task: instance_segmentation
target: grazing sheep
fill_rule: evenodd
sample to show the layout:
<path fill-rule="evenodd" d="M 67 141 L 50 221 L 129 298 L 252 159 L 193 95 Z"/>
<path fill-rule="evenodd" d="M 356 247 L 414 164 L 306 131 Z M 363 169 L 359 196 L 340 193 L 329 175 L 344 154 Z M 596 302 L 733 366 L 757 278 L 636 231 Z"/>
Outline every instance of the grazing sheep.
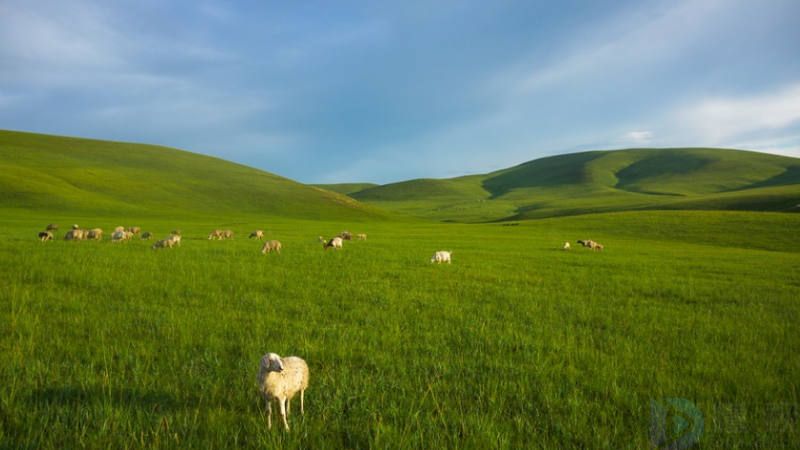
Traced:
<path fill-rule="evenodd" d="M 326 251 L 328 248 L 341 249 L 343 246 L 343 239 L 337 236 L 332 238 L 328 241 L 323 244 L 323 247 Z"/>
<path fill-rule="evenodd" d="M 148 231 L 146 231 L 142 233 L 140 239 L 143 240 L 148 240 L 152 237 L 152 233 Z"/>
<path fill-rule="evenodd" d="M 367 240 L 367 235 L 363 233 L 360 233 L 356 235 L 357 240 Z"/>
<path fill-rule="evenodd" d="M 263 254 L 272 253 L 270 252 L 275 251 L 280 254 L 282 246 L 281 242 L 276 240 L 270 240 L 265 242 L 260 252 Z"/>
<path fill-rule="evenodd" d="M 209 240 L 219 240 L 223 239 L 222 234 L 223 234 L 222 230 L 218 230 L 214 230 L 209 234 L 208 239 Z"/>
<path fill-rule="evenodd" d="M 352 233 L 351 233 L 348 231 L 344 231 L 340 233 L 336 236 L 341 238 L 344 240 L 352 240 Z"/>
<path fill-rule="evenodd" d="M 53 240 L 53 234 L 49 231 L 43 231 L 38 233 L 38 237 L 42 242 L 47 241 Z"/>
<path fill-rule="evenodd" d="M 232 230 L 223 230 L 222 233 L 222 237 L 225 239 L 233 239 L 234 235 L 234 234 Z"/>
<path fill-rule="evenodd" d="M 141 232 L 141 228 L 137 226 L 131 226 L 126 229 L 126 231 L 130 232 L 133 235 L 139 234 Z"/>
<path fill-rule="evenodd" d="M 172 248 L 175 244 L 175 243 L 172 239 L 168 238 L 167 238 L 155 242 L 151 248 L 153 249 L 166 248 Z"/>
<path fill-rule="evenodd" d="M 600 244 L 592 240 L 578 240 L 577 242 L 583 246 L 589 248 L 593 250 L 602 251 L 604 247 Z"/>
<path fill-rule="evenodd" d="M 69 231 L 66 234 L 64 239 L 67 240 L 81 240 L 85 239 L 85 231 L 79 228 L 74 228 Z"/>
<path fill-rule="evenodd" d="M 254 238 L 260 240 L 261 240 L 264 238 L 264 234 L 262 230 L 256 230 L 251 233 L 250 232 L 249 238 Z"/>
<path fill-rule="evenodd" d="M 112 233 L 111 238 L 112 242 L 120 242 L 130 240 L 133 235 L 132 233 L 122 230 L 124 231 L 116 231 Z"/>
<path fill-rule="evenodd" d="M 52 224 L 48 224 L 46 228 L 46 231 L 57 231 L 59 227 L 59 225 L 54 223 L 50 223 Z"/>
<path fill-rule="evenodd" d="M 431 259 L 431 263 L 435 263 L 440 264 L 446 262 L 451 265 L 451 259 L 452 251 L 438 251 L 434 253 Z"/>
<path fill-rule="evenodd" d="M 123 232 L 125 231 L 125 227 L 121 226 L 116 226 L 114 230 L 115 234 L 117 232 Z"/>
<path fill-rule="evenodd" d="M 85 234 L 85 239 L 92 240 L 102 240 L 103 232 L 103 230 L 99 228 L 94 228 L 96 229 L 91 229 L 86 231 Z"/>
<path fill-rule="evenodd" d="M 564 242 L 562 249 L 565 250 L 570 250 L 571 247 L 569 242 Z"/>
<path fill-rule="evenodd" d="M 172 241 L 174 245 L 179 246 L 181 245 L 181 241 L 182 237 L 180 234 L 171 234 L 167 239 L 171 240 Z"/>
<path fill-rule="evenodd" d="M 304 414 L 304 391 L 308 388 L 309 378 L 309 368 L 305 361 L 299 357 L 293 356 L 282 358 L 274 353 L 268 353 L 263 356 L 260 363 L 260 369 L 258 377 L 259 390 L 265 400 L 267 411 L 267 424 L 271 430 L 271 415 L 272 410 L 271 403 L 273 399 L 278 400 L 280 407 L 280 412 L 286 431 L 290 430 L 287 418 L 290 412 L 290 401 L 299 391 L 301 414 Z"/>

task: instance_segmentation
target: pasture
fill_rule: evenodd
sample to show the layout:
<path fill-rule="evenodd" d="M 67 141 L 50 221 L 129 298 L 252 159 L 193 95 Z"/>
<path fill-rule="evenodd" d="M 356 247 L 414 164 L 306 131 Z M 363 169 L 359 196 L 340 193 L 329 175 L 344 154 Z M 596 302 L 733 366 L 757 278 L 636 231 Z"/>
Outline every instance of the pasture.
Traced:
<path fill-rule="evenodd" d="M 799 214 L 734 212 L 633 212 L 557 218 L 516 223 L 469 225 L 403 221 L 326 222 L 256 217 L 211 221 L 200 218 L 67 216 L 4 210 L 0 222 L 0 448 L 602 448 L 649 448 L 652 400 L 684 397 L 696 405 L 706 424 L 696 449 L 796 448 L 798 442 L 800 278 Z M 278 427 L 268 430 L 256 383 L 259 358 L 267 351 L 304 357 L 312 370 L 304 418 L 293 406 L 289 434 Z M 150 250 L 153 241 L 111 242 L 65 242 L 60 238 L 72 222 L 109 231 L 116 225 L 138 225 L 161 239 L 176 227 L 184 231 L 181 248 Z M 367 242 L 346 242 L 343 251 L 323 250 L 316 237 L 345 230 L 368 233 Z M 282 254 L 261 255 L 260 244 L 245 237 L 257 227 L 284 244 Z M 35 234 L 53 220 L 61 225 L 55 242 L 39 243 Z M 205 238 L 213 228 L 232 228 L 237 234 L 233 241 L 210 241 Z M 431 265 L 434 250 L 453 250 L 453 265 Z M 606 251 L 593 253 L 574 244 L 585 237 L 604 243 Z M 570 252 L 559 249 L 566 239 L 574 245 Z"/>

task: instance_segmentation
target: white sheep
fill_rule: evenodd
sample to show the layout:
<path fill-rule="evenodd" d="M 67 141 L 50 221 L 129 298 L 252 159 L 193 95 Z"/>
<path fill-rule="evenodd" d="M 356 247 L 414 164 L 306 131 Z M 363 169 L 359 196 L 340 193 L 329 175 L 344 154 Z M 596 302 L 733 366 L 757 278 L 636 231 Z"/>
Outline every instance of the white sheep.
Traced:
<path fill-rule="evenodd" d="M 264 234 L 262 230 L 256 230 L 251 233 L 250 232 L 249 238 L 253 238 L 256 239 L 261 240 L 264 238 Z"/>
<path fill-rule="evenodd" d="M 171 234 L 167 239 L 171 241 L 174 245 L 180 246 L 181 244 L 182 236 L 179 234 Z"/>
<path fill-rule="evenodd" d="M 435 263 L 440 264 L 446 262 L 450 265 L 451 261 L 452 251 L 438 251 L 434 253 L 431 259 L 431 263 Z"/>
<path fill-rule="evenodd" d="M 94 228 L 96 229 L 91 229 L 85 232 L 85 239 L 94 240 L 102 240 L 103 232 L 103 230 L 99 228 Z"/>
<path fill-rule="evenodd" d="M 275 399 L 279 402 L 282 419 L 286 430 L 290 430 L 287 419 L 290 412 L 290 401 L 299 391 L 301 414 L 304 414 L 304 391 L 308 388 L 309 378 L 309 371 L 308 366 L 304 360 L 295 356 L 291 356 L 283 358 L 274 353 L 268 353 L 263 356 L 260 363 L 260 369 L 258 379 L 260 392 L 265 400 L 267 411 L 267 419 L 268 427 L 271 428 L 271 400 Z"/>
<path fill-rule="evenodd" d="M 79 228 L 73 228 L 67 232 L 64 239 L 67 240 L 81 240 L 85 239 L 85 231 Z"/>
<path fill-rule="evenodd" d="M 328 248 L 341 249 L 343 246 L 343 239 L 337 236 L 332 238 L 328 241 L 323 244 L 323 247 L 326 251 Z"/>
<path fill-rule="evenodd" d="M 175 242 L 169 238 L 168 238 L 157 241 L 153 244 L 152 249 L 167 248 L 172 248 L 175 244 Z"/>
<path fill-rule="evenodd" d="M 261 250 L 261 254 L 266 254 L 275 251 L 280 254 L 282 246 L 281 242 L 276 240 L 270 240 L 265 242 Z"/>
<path fill-rule="evenodd" d="M 568 242 L 564 242 L 562 249 L 565 250 L 570 250 L 571 248 L 570 243 Z"/>

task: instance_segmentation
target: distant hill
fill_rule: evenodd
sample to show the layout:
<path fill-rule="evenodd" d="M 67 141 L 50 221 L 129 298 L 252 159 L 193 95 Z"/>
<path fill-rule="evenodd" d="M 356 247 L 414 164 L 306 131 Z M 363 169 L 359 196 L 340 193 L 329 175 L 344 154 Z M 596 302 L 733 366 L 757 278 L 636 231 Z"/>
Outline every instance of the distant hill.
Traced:
<path fill-rule="evenodd" d="M 312 184 L 312 186 L 346 195 L 348 195 L 370 188 L 378 186 L 378 184 L 372 183 L 338 183 L 336 184 Z"/>
<path fill-rule="evenodd" d="M 609 151 L 594 151 L 546 157 L 487 174 L 447 179 L 419 179 L 367 188 L 350 194 L 355 199 L 390 210 L 432 219 L 458 221 L 477 221 L 508 220 L 639 209 L 682 209 L 800 211 L 800 159 L 748 151 L 706 148 L 674 148 L 670 149 L 633 149 Z"/>
<path fill-rule="evenodd" d="M 252 215 L 310 219 L 372 219 L 386 216 L 380 210 L 360 203 L 349 197 L 303 184 L 266 172 L 220 159 L 160 146 L 114 142 L 0 130 L 0 208 L 9 208 L 84 214 L 140 216 L 181 216 L 188 215 L 219 216 Z"/>

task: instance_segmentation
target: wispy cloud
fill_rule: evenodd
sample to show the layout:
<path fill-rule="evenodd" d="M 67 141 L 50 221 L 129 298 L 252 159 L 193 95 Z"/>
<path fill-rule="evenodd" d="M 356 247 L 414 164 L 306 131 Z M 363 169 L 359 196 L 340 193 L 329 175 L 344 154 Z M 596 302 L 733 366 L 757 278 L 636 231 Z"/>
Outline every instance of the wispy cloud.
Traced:
<path fill-rule="evenodd" d="M 723 144 L 736 140 L 753 133 L 774 131 L 800 124 L 800 82 L 775 90 L 751 96 L 714 97 L 700 100 L 677 113 L 678 124 L 705 142 L 716 144 Z"/>

